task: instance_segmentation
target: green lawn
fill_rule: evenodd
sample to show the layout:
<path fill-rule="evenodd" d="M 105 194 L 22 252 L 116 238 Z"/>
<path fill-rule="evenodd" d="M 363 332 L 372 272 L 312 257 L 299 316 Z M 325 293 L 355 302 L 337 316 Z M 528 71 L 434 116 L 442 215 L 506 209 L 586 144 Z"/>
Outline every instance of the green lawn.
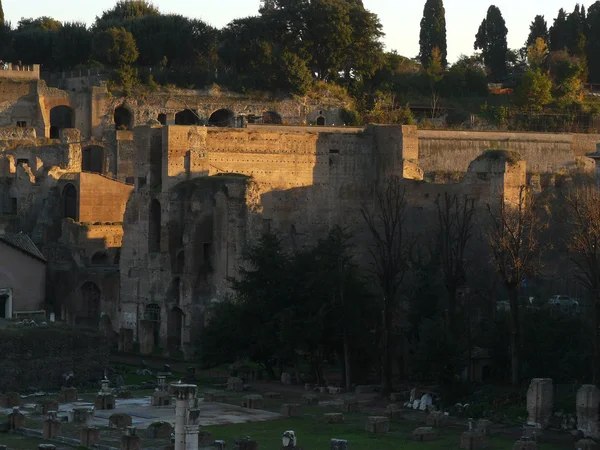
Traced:
<path fill-rule="evenodd" d="M 294 430 L 298 439 L 298 446 L 305 450 L 327 449 L 331 438 L 348 439 L 349 448 L 359 450 L 396 450 L 400 448 L 406 450 L 426 449 L 430 450 L 455 449 L 459 448 L 461 431 L 449 428 L 440 429 L 440 436 L 438 440 L 426 442 L 415 442 L 411 440 L 411 432 L 420 425 L 416 423 L 403 421 L 399 422 L 392 422 L 389 433 L 383 434 L 372 434 L 363 430 L 359 425 L 364 424 L 366 415 L 345 415 L 346 424 L 334 425 L 320 423 L 314 418 L 300 418 L 208 427 L 202 427 L 206 431 L 211 431 L 213 439 L 222 439 L 226 441 L 229 448 L 235 440 L 250 436 L 258 442 L 260 450 L 281 450 L 281 434 L 287 430 Z M 490 439 L 488 450 L 511 450 L 516 439 L 508 439 L 504 437 L 495 437 Z M 540 450 L 557 450 L 560 448 L 549 445 L 541 445 Z"/>

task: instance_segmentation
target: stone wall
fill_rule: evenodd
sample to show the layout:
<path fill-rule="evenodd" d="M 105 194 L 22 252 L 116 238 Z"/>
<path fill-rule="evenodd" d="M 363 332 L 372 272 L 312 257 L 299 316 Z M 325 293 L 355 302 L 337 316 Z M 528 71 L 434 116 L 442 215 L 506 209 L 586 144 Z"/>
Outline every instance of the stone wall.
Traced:
<path fill-rule="evenodd" d="M 538 173 L 555 172 L 564 169 L 568 170 L 576 167 L 576 157 L 581 157 L 596 150 L 596 142 L 600 142 L 600 137 L 594 135 L 534 133 L 486 132 L 456 131 L 419 130 L 419 163 L 424 172 L 445 171 L 466 172 L 470 162 L 486 150 L 491 149 L 503 149 L 517 151 L 526 162 L 529 171 Z"/>
<path fill-rule="evenodd" d="M 108 364 L 109 348 L 107 340 L 97 331 L 56 325 L 49 328 L 11 328 L 0 330 L 0 392 L 28 390 L 32 388 L 45 390 L 58 389 L 64 384 L 63 374 L 73 370 L 75 377 L 75 385 L 82 385 L 99 380 Z"/>
<path fill-rule="evenodd" d="M 79 222 L 106 222 L 111 223 L 118 222 L 122 222 L 126 204 L 133 187 L 122 182 L 110 179 L 102 175 L 93 173 L 81 173 L 79 185 Z"/>

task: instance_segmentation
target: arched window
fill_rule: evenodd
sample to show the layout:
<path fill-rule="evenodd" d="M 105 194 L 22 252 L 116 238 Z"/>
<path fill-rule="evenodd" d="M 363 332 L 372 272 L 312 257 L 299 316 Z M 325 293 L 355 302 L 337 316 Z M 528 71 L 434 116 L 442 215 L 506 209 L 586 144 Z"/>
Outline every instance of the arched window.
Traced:
<path fill-rule="evenodd" d="M 318 126 L 325 126 L 325 118 L 322 116 L 321 116 L 317 118 L 316 122 Z"/>
<path fill-rule="evenodd" d="M 50 139 L 59 139 L 60 131 L 66 128 L 74 128 L 74 115 L 73 111 L 70 107 L 66 106 L 56 106 L 50 110 Z"/>
<path fill-rule="evenodd" d="M 166 114 L 162 113 L 160 114 L 158 114 L 157 119 L 162 125 L 166 125 L 167 123 L 167 118 Z"/>
<path fill-rule="evenodd" d="M 149 214 L 148 248 L 149 253 L 156 253 L 160 252 L 161 230 L 161 206 L 157 199 L 153 199 L 150 205 Z"/>
<path fill-rule="evenodd" d="M 266 111 L 268 112 L 264 112 L 262 116 L 262 120 L 264 124 L 276 124 L 278 125 L 282 124 L 282 117 L 277 113 L 273 111 Z"/>
<path fill-rule="evenodd" d="M 64 188 L 62 193 L 63 205 L 63 218 L 70 218 L 77 221 L 77 191 L 74 185 L 69 182 Z"/>
<path fill-rule="evenodd" d="M 187 109 L 176 113 L 175 118 L 175 125 L 198 125 L 200 122 L 197 113 L 189 109 Z"/>
<path fill-rule="evenodd" d="M 104 251 L 101 251 L 94 253 L 91 259 L 91 263 L 92 265 L 105 266 L 109 265 L 109 259 L 107 253 Z"/>
<path fill-rule="evenodd" d="M 104 149 L 100 146 L 90 146 L 82 150 L 82 171 L 102 174 L 104 165 Z"/>
<path fill-rule="evenodd" d="M 220 109 L 212 113 L 208 121 L 208 126 L 225 127 L 234 127 L 234 122 L 235 116 L 232 110 L 225 109 Z"/>
<path fill-rule="evenodd" d="M 123 106 L 119 106 L 121 107 L 116 108 L 114 114 L 114 121 L 116 130 L 133 130 L 133 115 L 131 111 Z"/>

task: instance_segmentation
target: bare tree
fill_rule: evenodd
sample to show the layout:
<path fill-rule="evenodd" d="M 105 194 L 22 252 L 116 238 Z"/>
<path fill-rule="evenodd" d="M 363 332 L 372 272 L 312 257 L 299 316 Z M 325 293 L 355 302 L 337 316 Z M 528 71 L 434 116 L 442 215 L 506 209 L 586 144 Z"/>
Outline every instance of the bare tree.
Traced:
<path fill-rule="evenodd" d="M 523 281 L 528 277 L 535 276 L 541 270 L 540 257 L 544 249 L 539 242 L 539 236 L 544 227 L 538 214 L 535 198 L 526 186 L 520 186 L 516 203 L 510 203 L 502 195 L 498 208 L 493 208 L 488 202 L 487 209 L 491 223 L 488 233 L 489 244 L 492 252 L 494 265 L 509 297 L 510 309 L 511 381 L 516 386 L 520 381 L 520 357 L 519 352 L 520 336 L 519 289 Z"/>
<path fill-rule="evenodd" d="M 571 226 L 568 244 L 572 260 L 578 269 L 575 274 L 576 278 L 588 290 L 593 309 L 592 317 L 594 328 L 593 346 L 594 350 L 592 365 L 593 378 L 592 383 L 596 384 L 600 377 L 600 235 L 600 193 L 593 187 L 580 187 L 569 193 L 566 197 L 566 203 L 570 212 L 567 216 Z"/>
<path fill-rule="evenodd" d="M 405 229 L 406 207 L 406 191 L 401 179 L 396 176 L 392 176 L 375 189 L 372 208 L 364 204 L 360 210 L 372 237 L 369 249 L 372 259 L 372 270 L 382 294 L 381 343 L 381 358 L 382 362 L 381 383 L 381 393 L 385 395 L 390 393 L 392 389 L 392 373 L 393 355 L 391 337 L 394 316 L 399 304 L 399 291 L 403 283 L 408 267 L 408 257 L 410 253 L 410 242 Z"/>
<path fill-rule="evenodd" d="M 447 191 L 444 195 L 444 201 L 440 202 L 440 197 L 436 198 L 437 214 L 438 219 L 436 236 L 437 254 L 439 256 L 445 284 L 448 295 L 448 320 L 451 331 L 455 323 L 456 300 L 458 288 L 466 283 L 466 274 L 468 267 L 468 263 L 465 253 L 468 242 L 473 236 L 474 217 L 475 211 L 474 200 L 466 196 L 450 195 Z"/>

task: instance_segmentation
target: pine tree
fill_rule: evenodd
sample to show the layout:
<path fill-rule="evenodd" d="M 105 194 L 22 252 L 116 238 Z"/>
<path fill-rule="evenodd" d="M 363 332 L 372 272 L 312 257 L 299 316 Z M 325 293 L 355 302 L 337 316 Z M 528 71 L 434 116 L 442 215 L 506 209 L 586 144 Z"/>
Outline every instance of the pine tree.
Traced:
<path fill-rule="evenodd" d="M 432 57 L 433 48 L 438 48 L 441 58 L 443 67 L 447 67 L 447 45 L 446 32 L 445 11 L 442 0 L 427 0 L 424 7 L 423 16 L 420 26 L 420 51 L 419 58 L 423 66 L 427 67 Z"/>
<path fill-rule="evenodd" d="M 485 64 L 490 70 L 492 79 L 499 80 L 506 74 L 507 68 L 507 54 L 508 50 L 507 39 L 507 35 L 508 31 L 500 10 L 497 6 L 491 5 L 488 10 L 486 17 L 482 22 L 477 33 L 474 47 L 475 51 L 481 49 L 483 58 Z"/>
<path fill-rule="evenodd" d="M 529 28 L 530 32 L 526 44 L 526 48 L 536 43 L 537 38 L 541 38 L 547 43 L 549 39 L 549 34 L 545 18 L 541 15 L 537 15 L 534 19 Z"/>

